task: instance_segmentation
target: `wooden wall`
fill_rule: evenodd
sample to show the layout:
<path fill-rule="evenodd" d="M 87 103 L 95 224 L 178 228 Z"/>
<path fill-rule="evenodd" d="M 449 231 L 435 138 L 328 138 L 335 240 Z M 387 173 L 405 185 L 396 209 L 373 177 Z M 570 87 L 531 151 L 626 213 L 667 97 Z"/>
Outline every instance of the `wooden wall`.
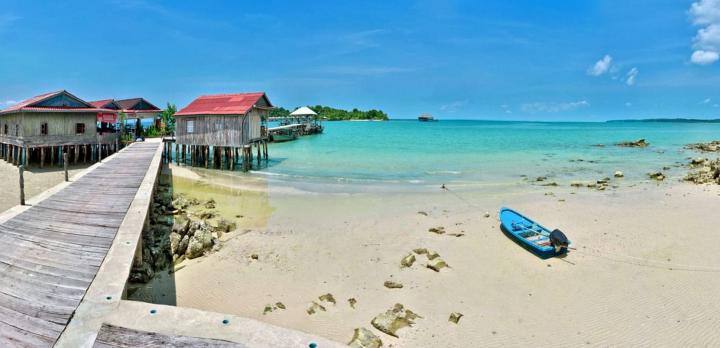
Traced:
<path fill-rule="evenodd" d="M 17 145 L 38 146 L 50 146 L 84 144 L 94 144 L 98 143 L 96 124 L 96 113 L 54 113 L 50 112 L 44 113 L 26 113 L 19 113 L 0 115 L 0 142 Z M 79 122 L 85 124 L 85 133 L 80 135 L 76 134 L 76 126 Z M 46 122 L 48 126 L 48 135 L 41 135 L 41 125 Z M 9 125 L 9 131 L 7 135 L 3 134 L 5 124 Z M 19 134 L 15 137 L 15 125 L 19 125 Z"/>
<path fill-rule="evenodd" d="M 256 110 L 252 110 L 246 115 L 214 115 L 176 116 L 176 140 L 178 144 L 195 145 L 203 145 L 233 147 L 240 147 L 262 137 L 260 132 L 261 120 L 260 113 Z M 188 121 L 193 121 L 194 125 L 192 134 L 188 132 Z"/>

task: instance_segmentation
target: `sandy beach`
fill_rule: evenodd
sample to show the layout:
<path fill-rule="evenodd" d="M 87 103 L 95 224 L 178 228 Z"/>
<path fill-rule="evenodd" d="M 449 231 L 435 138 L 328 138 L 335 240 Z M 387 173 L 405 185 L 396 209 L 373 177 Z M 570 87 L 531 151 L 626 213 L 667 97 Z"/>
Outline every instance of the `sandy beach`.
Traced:
<path fill-rule="evenodd" d="M 25 188 L 26 200 L 64 181 L 64 173 L 61 168 L 46 167 L 42 169 L 38 168 L 31 168 L 24 172 Z M 0 181 L 7 183 L 3 188 L 0 201 L 0 212 L 4 211 L 14 206 L 19 204 L 19 179 L 18 168 L 4 161 L 0 161 Z M 69 176 L 71 177 L 86 168 L 86 166 L 74 166 L 69 169 Z"/>
<path fill-rule="evenodd" d="M 160 275 L 135 297 L 201 309 L 236 314 L 319 335 L 347 344 L 356 328 L 365 327 L 381 338 L 385 346 L 401 347 L 536 346 L 712 346 L 720 344 L 718 302 L 713 300 L 720 285 L 719 241 L 707 238 L 706 231 L 720 222 L 716 209 L 720 193 L 719 186 L 690 185 L 673 180 L 660 183 L 650 181 L 602 192 L 581 188 L 535 187 L 498 193 L 444 190 L 430 192 L 333 194 L 292 192 L 263 188 L 262 180 L 216 179 L 210 185 L 207 178 L 185 168 L 175 168 L 175 191 L 196 194 L 200 200 L 212 196 L 223 214 L 235 217 L 239 229 L 224 236 L 221 250 L 180 264 L 176 273 Z M 500 231 L 496 213 L 501 206 L 511 206 L 553 228 L 564 230 L 575 247 L 566 257 L 542 260 L 516 245 Z M 398 330 L 399 339 L 378 331 L 370 323 L 375 316 L 391 308 L 397 302 L 421 316 L 413 327 Z M 417 248 L 435 250 L 450 267 L 436 272 L 426 267 L 427 259 L 419 254 L 413 266 L 401 269 L 400 260 Z M 314 300 L 327 308 L 310 316 L 306 311 Z M 282 302 L 286 308 L 264 313 L 265 305 Z M 457 325 L 447 320 L 452 311 L 464 314 Z M 382 284 L 389 280 L 403 284 L 403 288 L 389 289 Z M 320 301 L 319 296 L 331 293 L 337 304 Z M 445 234 L 430 233 L 428 228 L 444 226 Z M 347 301 L 356 298 L 355 309 Z"/>

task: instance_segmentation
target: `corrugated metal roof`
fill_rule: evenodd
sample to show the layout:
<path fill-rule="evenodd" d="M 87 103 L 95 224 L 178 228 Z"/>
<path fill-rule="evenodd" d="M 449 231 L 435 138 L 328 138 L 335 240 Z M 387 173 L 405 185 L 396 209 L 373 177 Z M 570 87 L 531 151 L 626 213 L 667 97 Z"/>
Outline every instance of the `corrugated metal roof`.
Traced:
<path fill-rule="evenodd" d="M 160 112 L 162 110 L 143 98 L 139 97 L 138 98 L 134 98 L 119 100 L 114 101 L 125 111 L 142 111 L 151 112 L 155 111 Z M 144 101 L 147 104 L 154 109 L 136 109 L 137 104 Z"/>
<path fill-rule="evenodd" d="M 106 100 L 91 101 L 87 102 L 95 107 L 101 108 L 114 101 L 113 99 L 104 99 Z"/>
<path fill-rule="evenodd" d="M 196 99 L 187 106 L 175 114 L 180 116 L 187 115 L 243 115 L 249 112 L 258 102 L 261 98 L 265 98 L 268 106 L 273 107 L 264 92 L 255 92 L 251 93 L 225 94 L 201 96 Z"/>
<path fill-rule="evenodd" d="M 16 112 L 97 112 L 115 112 L 114 110 L 104 109 L 93 105 L 83 100 L 64 90 L 57 91 L 43 94 L 22 101 L 10 107 L 0 111 L 0 114 L 4 114 Z M 68 96 L 77 100 L 86 106 L 82 108 L 76 107 L 41 106 L 34 105 L 62 94 L 66 94 Z"/>

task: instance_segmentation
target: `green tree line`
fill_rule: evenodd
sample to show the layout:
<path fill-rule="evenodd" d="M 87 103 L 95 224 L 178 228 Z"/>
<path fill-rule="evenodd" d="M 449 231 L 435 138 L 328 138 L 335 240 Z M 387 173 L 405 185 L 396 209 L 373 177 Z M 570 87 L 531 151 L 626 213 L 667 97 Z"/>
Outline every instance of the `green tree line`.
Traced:
<path fill-rule="evenodd" d="M 309 108 L 316 112 L 321 119 L 330 121 L 343 120 L 387 120 L 390 118 L 384 111 L 372 109 L 367 111 L 363 111 L 356 108 L 349 111 L 320 105 L 310 106 Z M 269 117 L 287 117 L 291 112 L 291 111 L 282 107 L 278 107 L 270 112 Z"/>

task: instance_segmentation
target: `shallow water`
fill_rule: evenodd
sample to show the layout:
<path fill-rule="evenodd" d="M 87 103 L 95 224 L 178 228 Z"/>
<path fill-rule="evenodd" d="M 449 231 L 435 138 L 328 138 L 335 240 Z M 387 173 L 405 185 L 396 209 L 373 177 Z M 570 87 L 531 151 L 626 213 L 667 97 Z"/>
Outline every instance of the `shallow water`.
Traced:
<path fill-rule="evenodd" d="M 509 185 L 521 185 L 524 177 L 546 176 L 564 186 L 573 181 L 589 181 L 611 176 L 618 169 L 625 173 L 624 183 L 646 180 L 648 172 L 665 171 L 671 178 L 682 176 L 686 170 L 680 167 L 687 162 L 687 158 L 699 155 L 683 148 L 684 144 L 720 139 L 720 124 L 633 122 L 594 123 L 568 122 L 558 123 L 538 122 L 444 121 L 437 122 L 398 121 L 378 122 L 325 122 L 324 134 L 299 138 L 295 141 L 269 145 L 270 162 L 248 175 L 267 178 L 271 185 L 287 184 L 309 190 L 346 191 L 360 186 L 364 190 L 376 188 L 386 190 L 426 187 L 435 187 L 442 183 L 459 187 L 505 188 Z M 625 148 L 614 146 L 618 142 L 635 140 L 645 138 L 651 145 L 646 148 Z"/>

